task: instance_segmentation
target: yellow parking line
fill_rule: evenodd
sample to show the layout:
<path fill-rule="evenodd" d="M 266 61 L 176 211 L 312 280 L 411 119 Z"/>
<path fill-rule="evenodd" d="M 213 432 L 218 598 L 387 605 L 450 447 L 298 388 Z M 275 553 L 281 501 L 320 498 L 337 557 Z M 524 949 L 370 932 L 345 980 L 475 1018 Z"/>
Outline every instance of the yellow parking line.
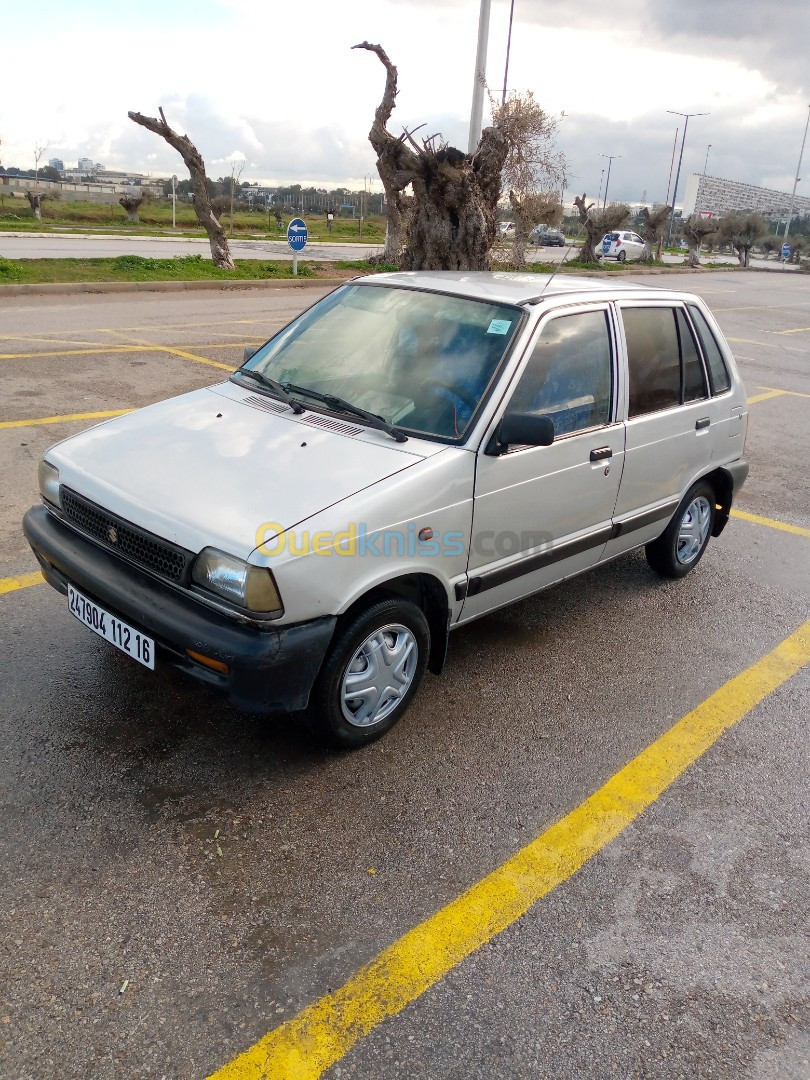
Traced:
<path fill-rule="evenodd" d="M 206 365 L 232 372 L 236 370 L 235 366 L 221 363 L 187 351 L 172 347 L 155 345 L 150 345 L 147 349 L 159 351 L 189 359 Z"/>
<path fill-rule="evenodd" d="M 457 899 L 401 937 L 335 991 L 313 1003 L 210 1076 L 208 1080 L 315 1080 L 385 1019 L 395 1016 L 486 942 L 505 930 L 621 833 L 730 728 L 810 661 L 810 620 L 767 655 L 728 682 L 632 760 L 583 803 Z"/>
<path fill-rule="evenodd" d="M 765 517 L 734 509 L 732 509 L 731 516 L 757 524 L 762 525 L 778 530 L 801 536 L 810 538 L 810 529 L 805 528 Z"/>
<path fill-rule="evenodd" d="M 0 429 L 43 425 L 84 420 L 111 418 L 134 411 L 133 409 L 125 409 L 96 412 L 92 412 L 60 415 L 41 418 L 35 418 L 0 422 Z"/>
<path fill-rule="evenodd" d="M 804 332 L 810 332 L 810 327 L 799 327 L 780 331 L 774 331 L 772 332 L 778 335 L 786 335 Z"/>
<path fill-rule="evenodd" d="M 738 343 L 753 344 L 762 347 L 769 347 L 767 343 L 763 343 L 755 340 L 732 337 L 727 336 L 726 339 L 729 343 L 733 343 L 738 344 Z"/>
<path fill-rule="evenodd" d="M 147 351 L 142 346 L 128 345 L 117 345 L 94 348 L 46 350 L 34 352 L 28 352 L 0 354 L 0 359 L 9 359 L 32 358 L 56 356 L 103 354 L 114 352 L 140 352 Z"/>
<path fill-rule="evenodd" d="M 747 398 L 748 406 L 769 399 L 787 394 L 787 391 L 777 390 L 770 390 L 767 392 L 755 395 Z"/>
<path fill-rule="evenodd" d="M 796 396 L 804 398 L 810 398 L 810 394 L 802 393 L 794 391 L 784 390 L 777 390 L 777 388 L 768 387 L 764 386 L 760 386 L 759 389 L 768 390 L 775 390 L 779 393 L 787 394 L 791 396 Z"/>
<path fill-rule="evenodd" d="M 0 595 L 8 593 L 35 585 L 43 583 L 44 579 L 40 571 L 31 573 L 15 577 L 0 578 Z"/>

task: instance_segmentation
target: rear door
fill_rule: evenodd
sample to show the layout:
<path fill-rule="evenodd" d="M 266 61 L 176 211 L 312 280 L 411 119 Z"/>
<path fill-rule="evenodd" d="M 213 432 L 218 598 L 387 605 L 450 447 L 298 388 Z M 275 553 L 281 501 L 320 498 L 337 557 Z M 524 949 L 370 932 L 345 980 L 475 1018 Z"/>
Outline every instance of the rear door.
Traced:
<path fill-rule="evenodd" d="M 653 539 L 662 532 L 688 487 L 711 464 L 713 408 L 704 364 L 683 304 L 658 302 L 617 304 L 627 359 L 627 414 L 624 468 L 614 518 L 614 535 L 603 552 L 605 559 Z"/>
<path fill-rule="evenodd" d="M 612 313 L 607 303 L 549 316 L 538 329 L 513 393 L 494 419 L 478 456 L 467 590 L 460 621 L 475 617 L 596 564 L 609 537 L 624 453 L 624 425 L 616 420 L 616 355 Z M 489 435 L 509 411 L 550 415 L 555 425 L 555 440 L 551 446 L 513 447 L 499 456 L 487 453 Z"/>

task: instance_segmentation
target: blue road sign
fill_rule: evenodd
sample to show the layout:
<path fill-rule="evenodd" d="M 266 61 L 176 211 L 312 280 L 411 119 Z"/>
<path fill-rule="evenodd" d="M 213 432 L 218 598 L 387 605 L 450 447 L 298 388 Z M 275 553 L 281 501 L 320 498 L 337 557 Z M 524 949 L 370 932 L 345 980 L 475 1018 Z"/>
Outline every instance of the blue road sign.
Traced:
<path fill-rule="evenodd" d="M 606 254 L 610 251 L 611 241 L 609 236 L 607 236 L 602 240 L 602 245 L 603 253 Z"/>
<path fill-rule="evenodd" d="M 296 252 L 303 250 L 306 245 L 308 236 L 307 226 L 303 220 L 299 218 L 295 218 L 290 221 L 287 231 L 287 240 L 290 247 Z"/>
<path fill-rule="evenodd" d="M 790 256 L 790 245 L 786 242 L 782 244 L 781 253 L 781 258 L 787 260 Z"/>

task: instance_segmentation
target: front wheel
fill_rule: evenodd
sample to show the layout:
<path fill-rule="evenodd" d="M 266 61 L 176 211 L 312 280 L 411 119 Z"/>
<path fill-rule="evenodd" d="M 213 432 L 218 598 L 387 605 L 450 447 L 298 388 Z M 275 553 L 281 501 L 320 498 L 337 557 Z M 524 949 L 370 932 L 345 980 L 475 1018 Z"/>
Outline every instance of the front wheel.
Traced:
<path fill-rule="evenodd" d="M 716 495 L 711 485 L 705 481 L 699 481 L 687 493 L 664 533 L 656 540 L 646 545 L 645 552 L 649 565 L 662 576 L 677 578 L 685 576 L 698 562 L 704 553 L 713 529 L 715 515 Z"/>
<path fill-rule="evenodd" d="M 394 597 L 381 600 L 362 610 L 337 630 L 314 689 L 310 704 L 310 716 L 319 730 L 330 742 L 344 748 L 356 748 L 376 740 L 393 727 L 406 711 L 424 675 L 430 646 L 430 630 L 424 614 L 415 604 Z"/>

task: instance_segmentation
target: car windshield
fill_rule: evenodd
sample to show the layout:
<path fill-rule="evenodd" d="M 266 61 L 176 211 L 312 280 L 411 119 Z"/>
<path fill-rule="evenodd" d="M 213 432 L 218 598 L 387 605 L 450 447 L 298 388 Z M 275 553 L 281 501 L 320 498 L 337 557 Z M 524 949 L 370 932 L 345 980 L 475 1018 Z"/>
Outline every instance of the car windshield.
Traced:
<path fill-rule="evenodd" d="M 353 284 L 342 287 L 320 301 L 264 345 L 244 366 L 278 383 L 309 408 L 325 407 L 303 389 L 340 398 L 404 430 L 452 442 L 462 439 L 514 336 L 522 317 L 520 309 L 512 306 L 390 286 Z M 325 406 L 340 411 L 331 399 Z"/>

